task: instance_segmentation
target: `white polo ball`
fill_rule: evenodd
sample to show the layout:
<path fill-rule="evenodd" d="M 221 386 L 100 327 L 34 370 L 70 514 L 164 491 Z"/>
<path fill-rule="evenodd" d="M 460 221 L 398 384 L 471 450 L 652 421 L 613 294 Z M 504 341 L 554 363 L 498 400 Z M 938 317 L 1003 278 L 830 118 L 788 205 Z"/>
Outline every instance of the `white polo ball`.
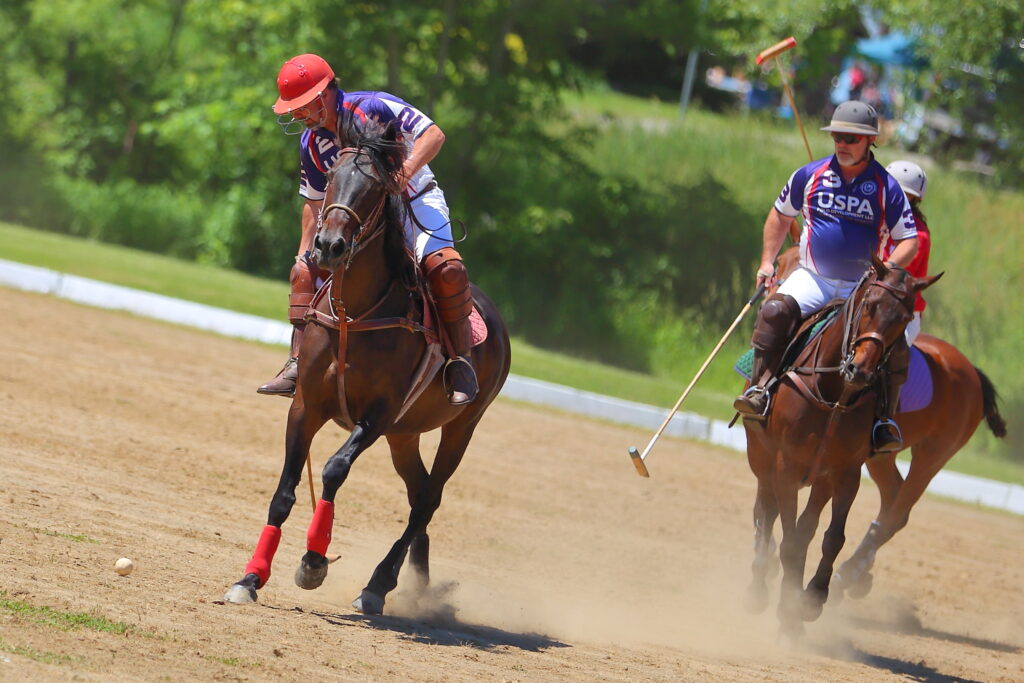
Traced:
<path fill-rule="evenodd" d="M 124 576 L 131 574 L 134 568 L 134 564 L 132 560 L 123 556 L 115 562 L 114 569 L 117 574 Z"/>

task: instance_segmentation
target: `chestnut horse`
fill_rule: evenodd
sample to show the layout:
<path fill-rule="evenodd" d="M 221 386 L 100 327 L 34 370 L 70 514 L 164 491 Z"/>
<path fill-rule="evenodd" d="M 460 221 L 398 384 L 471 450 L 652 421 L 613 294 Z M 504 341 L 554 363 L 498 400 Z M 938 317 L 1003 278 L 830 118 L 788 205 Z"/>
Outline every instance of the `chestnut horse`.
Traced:
<path fill-rule="evenodd" d="M 875 413 L 874 385 L 884 361 L 911 319 L 915 295 L 940 277 L 915 279 L 902 269 L 888 268 L 876 259 L 836 315 L 823 331 L 797 355 L 793 370 L 783 375 L 774 393 L 766 422 L 745 418 L 748 462 L 758 481 L 754 510 L 755 556 L 749 602 L 751 609 L 761 610 L 768 604 L 765 577 L 772 559 L 773 545 L 772 533 L 776 517 L 781 517 L 782 539 L 779 549 L 783 572 L 778 614 L 784 634 L 795 636 L 803 632 L 803 622 L 817 619 L 827 598 L 835 561 L 844 543 L 847 516 L 860 486 L 861 468 L 871 453 L 870 432 Z M 832 499 L 832 518 L 823 540 L 821 561 L 805 592 L 802 587 L 807 552 L 824 506 Z M 805 508 L 798 518 L 798 490 L 809 483 L 811 491 Z"/>
<path fill-rule="evenodd" d="M 481 390 L 472 404 L 450 406 L 440 367 L 443 360 L 435 332 L 424 327 L 420 295 L 426 286 L 404 244 L 403 229 L 406 207 L 396 180 L 407 152 L 392 127 L 353 132 L 353 146 L 344 149 L 329 181 L 314 244 L 317 263 L 333 273 L 307 313 L 308 325 L 301 345 L 297 389 L 288 414 L 284 467 L 269 509 L 268 520 L 243 578 L 227 590 L 226 602 L 254 602 L 257 590 L 266 584 L 283 525 L 295 501 L 295 491 L 314 436 L 329 419 L 352 432 L 338 451 L 326 461 L 322 476 L 323 489 L 307 533 L 307 549 L 294 578 L 304 589 L 318 588 L 326 577 L 336 495 L 357 457 L 383 435 L 389 444 L 394 467 L 406 485 L 411 510 L 404 532 L 377 567 L 353 607 L 367 614 L 381 614 L 387 594 L 397 586 L 399 571 L 407 555 L 423 587 L 429 579 L 429 541 L 426 528 L 441 501 L 443 488 L 458 466 L 480 420 L 503 385 L 511 365 L 508 332 L 494 304 L 474 285 L 471 294 L 486 327 L 486 339 L 470 352 Z M 431 469 L 428 473 L 419 451 L 420 434 L 440 428 L 441 436 Z"/>
<path fill-rule="evenodd" d="M 903 435 L 904 449 L 911 448 L 911 464 L 905 480 L 896 466 L 896 452 L 869 457 L 866 464 L 869 474 L 879 488 L 881 502 L 879 512 L 853 556 L 843 563 L 835 574 L 832 588 L 842 591 L 854 598 L 864 597 L 870 590 L 873 579 L 871 572 L 878 549 L 906 525 L 912 509 L 936 474 L 969 441 L 983 418 L 996 438 L 1006 437 L 1006 424 L 998 410 L 997 393 L 990 379 L 951 344 L 928 334 L 919 334 L 914 344 L 925 356 L 933 379 L 932 401 L 923 409 L 899 413 L 897 420 Z M 771 528 L 769 524 L 766 539 L 756 545 L 757 551 L 751 597 L 753 606 L 764 602 L 763 573 L 772 553 Z M 777 269 L 780 279 L 787 277 L 799 266 L 798 248 L 792 247 L 779 256 Z M 755 527 L 759 517 L 755 507 Z M 759 528 L 755 535 L 763 537 Z"/>

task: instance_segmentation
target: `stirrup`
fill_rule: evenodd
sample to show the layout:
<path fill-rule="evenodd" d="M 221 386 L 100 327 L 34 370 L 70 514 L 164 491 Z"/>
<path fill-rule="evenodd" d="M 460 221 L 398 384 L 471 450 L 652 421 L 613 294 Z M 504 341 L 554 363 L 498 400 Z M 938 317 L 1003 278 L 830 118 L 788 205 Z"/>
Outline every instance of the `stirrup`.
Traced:
<path fill-rule="evenodd" d="M 877 419 L 872 428 L 872 449 L 873 453 L 884 453 L 897 452 L 903 449 L 903 439 L 901 429 L 895 421 L 889 418 Z M 892 427 L 896 435 L 896 440 L 884 445 L 880 448 L 877 444 L 877 439 L 879 432 L 879 428 Z"/>
<path fill-rule="evenodd" d="M 771 402 L 771 394 L 767 388 L 756 385 L 751 385 L 734 401 L 733 406 L 740 416 L 746 419 L 752 419 L 758 421 L 766 421 Z M 749 398 L 753 399 L 759 396 L 764 396 L 764 408 L 760 413 L 756 412 L 748 412 L 746 403 L 741 400 L 744 398 Z"/>
<path fill-rule="evenodd" d="M 479 391 L 479 387 L 475 371 L 471 363 L 461 355 L 447 360 L 442 371 L 442 380 L 445 393 L 449 398 L 450 405 L 462 405 L 472 402 L 476 397 Z M 449 382 L 449 371 L 457 374 L 461 372 L 470 386 L 460 387 L 455 386 L 456 382 Z M 455 396 L 456 392 L 462 394 L 466 397 L 458 401 Z M 464 365 L 465 369 L 458 366 Z"/>

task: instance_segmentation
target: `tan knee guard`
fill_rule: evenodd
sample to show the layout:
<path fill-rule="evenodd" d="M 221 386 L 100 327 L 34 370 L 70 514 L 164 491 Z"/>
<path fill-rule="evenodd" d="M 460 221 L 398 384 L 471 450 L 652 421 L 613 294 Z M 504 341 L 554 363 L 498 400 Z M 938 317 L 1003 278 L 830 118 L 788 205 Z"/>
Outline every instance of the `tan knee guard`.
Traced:
<path fill-rule="evenodd" d="M 454 248 L 446 247 L 428 254 L 424 259 L 424 269 L 429 288 L 437 304 L 438 313 L 448 332 L 456 354 L 465 355 L 471 346 L 471 332 L 468 319 L 472 311 L 472 301 L 469 285 L 468 274 L 459 254 Z"/>

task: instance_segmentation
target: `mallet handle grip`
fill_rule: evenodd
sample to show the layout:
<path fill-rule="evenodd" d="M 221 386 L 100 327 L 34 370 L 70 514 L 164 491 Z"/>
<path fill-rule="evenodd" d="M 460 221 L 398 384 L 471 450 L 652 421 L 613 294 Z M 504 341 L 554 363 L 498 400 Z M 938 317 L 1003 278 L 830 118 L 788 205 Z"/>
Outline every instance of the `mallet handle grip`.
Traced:
<path fill-rule="evenodd" d="M 784 52 L 796 46 L 796 42 L 795 37 L 791 36 L 787 38 L 761 52 L 756 58 L 755 63 L 760 66 L 766 60 L 775 57 Z"/>

